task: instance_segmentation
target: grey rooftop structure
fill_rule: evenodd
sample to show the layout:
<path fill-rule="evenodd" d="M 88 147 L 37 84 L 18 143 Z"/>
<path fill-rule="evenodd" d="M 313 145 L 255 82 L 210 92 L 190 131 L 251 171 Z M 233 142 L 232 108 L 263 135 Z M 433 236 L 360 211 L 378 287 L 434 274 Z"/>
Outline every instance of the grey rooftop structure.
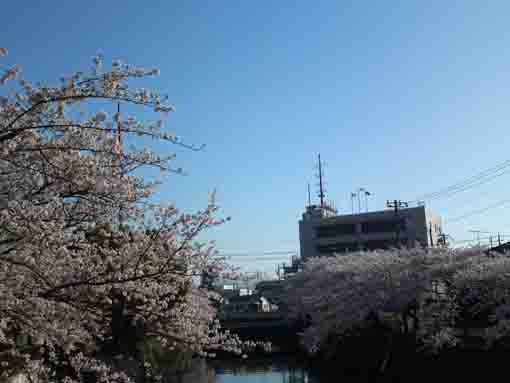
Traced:
<path fill-rule="evenodd" d="M 396 212 L 390 209 L 356 214 L 338 215 L 335 209 L 312 205 L 307 207 L 299 223 L 300 247 L 301 258 L 305 260 L 310 257 L 363 250 L 372 250 L 403 246 L 408 247 L 420 246 L 425 247 L 433 247 L 437 245 L 442 232 L 440 216 L 423 206 L 400 209 Z"/>

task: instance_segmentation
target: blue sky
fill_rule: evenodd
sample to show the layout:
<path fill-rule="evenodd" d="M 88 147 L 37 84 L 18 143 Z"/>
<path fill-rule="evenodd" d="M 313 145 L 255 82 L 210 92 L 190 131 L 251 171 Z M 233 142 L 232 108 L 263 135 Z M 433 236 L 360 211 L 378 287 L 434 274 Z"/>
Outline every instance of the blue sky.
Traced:
<path fill-rule="evenodd" d="M 4 17 L 0 27 L 1 45 L 10 49 L 10 61 L 23 65 L 26 77 L 35 80 L 54 80 L 75 70 L 88 70 L 91 56 L 101 51 L 107 59 L 123 58 L 133 64 L 161 68 L 161 76 L 148 84 L 167 93 L 178 110 L 168 118 L 168 128 L 189 143 L 208 144 L 202 153 L 187 152 L 174 147 L 157 147 L 162 151 L 177 151 L 177 165 L 187 170 L 190 176 L 168 178 L 156 197 L 190 210 L 206 205 L 208 191 L 216 188 L 221 214 L 233 217 L 231 222 L 208 233 L 205 238 L 217 240 L 219 250 L 230 253 L 258 253 L 279 250 L 299 250 L 298 221 L 307 201 L 306 182 L 314 183 L 314 165 L 319 151 L 326 163 L 327 195 L 342 212 L 351 212 L 349 192 L 363 186 L 375 194 L 369 201 L 370 208 L 383 208 L 387 199 L 412 200 L 423 194 L 439 190 L 509 158 L 510 36 L 507 20 L 510 5 L 505 2 L 453 1 L 403 2 L 322 1 L 312 2 L 156 1 L 149 2 L 121 1 L 53 2 L 28 1 L 21 3 L 9 2 L 3 6 Z M 510 234 L 510 204 L 453 222 L 455 218 L 508 198 L 510 174 L 448 199 L 435 201 L 430 205 L 447 219 L 446 229 L 456 240 L 471 239 L 473 229 Z"/>

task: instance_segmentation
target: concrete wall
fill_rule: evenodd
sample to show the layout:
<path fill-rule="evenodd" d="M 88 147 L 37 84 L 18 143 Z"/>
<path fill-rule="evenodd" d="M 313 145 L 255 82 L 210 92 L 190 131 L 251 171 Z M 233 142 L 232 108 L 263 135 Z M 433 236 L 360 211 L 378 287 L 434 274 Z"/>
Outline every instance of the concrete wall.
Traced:
<path fill-rule="evenodd" d="M 431 237 L 432 239 L 432 244 L 428 244 L 430 245 L 437 246 L 440 235 L 442 231 L 442 221 L 440 216 L 434 212 L 429 209 L 426 209 L 426 219 L 429 226 L 429 243 Z M 430 233 L 432 235 L 430 238 Z"/>
<path fill-rule="evenodd" d="M 393 210 L 385 210 L 359 214 L 328 216 L 322 216 L 318 214 L 311 214 L 307 210 L 299 222 L 300 248 L 302 259 L 311 257 L 334 252 L 354 251 L 360 249 L 388 248 L 396 245 L 394 223 L 397 218 Z M 441 220 L 439 216 L 422 206 L 413 208 L 399 209 L 398 218 L 404 221 L 405 225 L 400 232 L 400 243 L 412 247 L 418 245 L 426 247 L 431 246 L 430 235 L 430 228 L 432 228 L 432 244 L 436 246 L 441 230 Z M 326 235 L 318 236 L 318 228 L 324 232 L 330 232 Z M 373 228 L 378 225 L 382 227 L 379 231 Z"/>

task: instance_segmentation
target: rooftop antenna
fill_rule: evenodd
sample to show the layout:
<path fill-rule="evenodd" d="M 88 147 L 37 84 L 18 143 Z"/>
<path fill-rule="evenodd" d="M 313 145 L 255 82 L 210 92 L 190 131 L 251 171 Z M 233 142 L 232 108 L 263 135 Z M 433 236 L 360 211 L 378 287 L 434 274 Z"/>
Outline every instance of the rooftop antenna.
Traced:
<path fill-rule="evenodd" d="M 310 183 L 308 183 L 308 206 L 311 206 L 311 196 L 310 187 Z"/>
<path fill-rule="evenodd" d="M 321 208 L 324 208 L 324 199 L 325 195 L 323 185 L 322 165 L 320 154 L 319 152 L 318 157 L 319 177 L 319 190 L 320 204 Z"/>

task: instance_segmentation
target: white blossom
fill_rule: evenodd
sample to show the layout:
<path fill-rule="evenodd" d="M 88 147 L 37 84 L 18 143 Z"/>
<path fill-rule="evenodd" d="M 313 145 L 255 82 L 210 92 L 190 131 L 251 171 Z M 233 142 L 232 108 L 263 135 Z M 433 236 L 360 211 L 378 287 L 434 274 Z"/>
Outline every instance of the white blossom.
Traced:
<path fill-rule="evenodd" d="M 191 215 L 184 215 L 174 208 L 159 207 L 150 200 L 155 184 L 139 176 L 138 169 L 144 166 L 156 167 L 165 172 L 170 170 L 174 155 L 163 156 L 144 148 L 124 149 L 117 135 L 120 128 L 123 137 L 139 134 L 168 142 L 154 124 L 137 121 L 115 127 L 104 123 L 108 117 L 105 111 L 90 115 L 78 113 L 99 98 L 115 103 L 120 96 L 126 103 L 141 104 L 148 108 L 167 108 L 156 95 L 147 91 L 145 100 L 140 98 L 141 90 L 128 88 L 130 78 L 149 74 L 134 72 L 119 64 L 116 70 L 88 77 L 78 72 L 67 78 L 60 87 L 41 86 L 36 89 L 23 79 L 17 95 L 0 98 L 0 349 L 12 355 L 3 363 L 2 372 L 11 373 L 15 363 L 22 363 L 35 381 L 46 381 L 52 367 L 39 360 L 32 360 L 16 346 L 13 329 L 30 337 L 53 357 L 57 350 L 76 355 L 72 363 L 75 368 L 92 368 L 113 379 L 108 367 L 93 358 L 97 339 L 108 337 L 114 308 L 122 302 L 125 312 L 144 324 L 146 335 L 156 337 L 163 343 L 175 341 L 177 346 L 198 353 L 224 349 L 239 351 L 240 345 L 235 337 L 221 332 L 218 323 L 214 321 L 215 311 L 208 293 L 193 286 L 193 277 L 218 262 L 212 259 L 212 248 L 194 245 L 202 231 L 224 221 L 212 219 L 218 207 L 210 203 L 202 210 Z M 1 78 L 1 84 L 22 74 L 19 67 L 12 67 Z M 159 224 L 147 227 L 146 216 L 159 216 Z M 93 61 L 99 66 L 104 58 L 97 56 Z M 115 114 L 115 121 L 121 122 L 121 115 Z M 123 381 L 124 377 L 116 376 L 114 381 Z"/>
<path fill-rule="evenodd" d="M 97 113 L 95 119 L 96 117 L 96 121 L 100 122 L 104 122 L 108 117 L 108 114 L 106 112 L 102 111 L 101 111 Z"/>
<path fill-rule="evenodd" d="M 0 78 L 0 84 L 3 85 L 8 81 L 11 80 L 15 79 L 19 74 L 21 72 L 21 68 L 19 66 L 15 65 L 16 66 L 13 66 L 7 70 L 5 72 Z"/>
<path fill-rule="evenodd" d="M 386 325 L 401 327 L 404 316 L 414 317 L 416 326 L 413 330 L 424 347 L 436 352 L 445 347 L 453 347 L 463 342 L 461 331 L 465 318 L 472 318 L 487 328 L 483 335 L 487 346 L 510 335 L 510 327 L 505 323 L 510 317 L 510 282 L 507 277 L 510 272 L 510 258 L 503 255 L 487 255 L 479 249 L 454 250 L 450 249 L 402 249 L 349 254 L 330 257 L 312 258 L 305 263 L 304 270 L 286 282 L 287 302 L 292 318 L 307 321 L 307 326 L 302 335 L 302 341 L 310 353 L 318 352 L 332 334 L 341 337 L 349 331 L 365 324 L 370 316 L 376 314 L 384 321 L 391 319 Z"/>

